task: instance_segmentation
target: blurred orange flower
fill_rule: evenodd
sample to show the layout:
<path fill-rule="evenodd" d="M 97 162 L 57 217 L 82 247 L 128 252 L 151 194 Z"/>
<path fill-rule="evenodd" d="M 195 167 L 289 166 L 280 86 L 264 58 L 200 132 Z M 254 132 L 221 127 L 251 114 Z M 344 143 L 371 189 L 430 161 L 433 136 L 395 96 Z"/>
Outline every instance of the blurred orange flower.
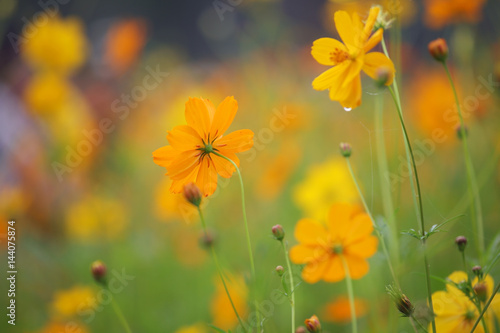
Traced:
<path fill-rule="evenodd" d="M 76 315 L 80 312 L 86 309 L 93 307 L 96 297 L 95 299 L 96 294 L 94 290 L 90 287 L 86 286 L 76 286 L 70 289 L 58 291 L 55 295 L 53 300 L 52 306 L 57 316 L 67 317 L 71 317 Z"/>
<path fill-rule="evenodd" d="M 322 317 L 327 321 L 342 323 L 346 323 L 351 321 L 351 315 L 349 299 L 345 296 L 340 296 L 332 302 L 325 305 L 323 312 L 324 313 Z M 365 300 L 356 298 L 354 301 L 355 303 L 355 309 L 356 317 L 359 318 L 363 317 L 367 312 L 368 306 Z"/>
<path fill-rule="evenodd" d="M 221 281 L 217 277 L 217 283 L 216 292 L 211 303 L 211 309 L 213 320 L 213 325 L 222 329 L 228 330 L 234 328 L 238 322 L 238 320 L 234 313 L 234 311 L 228 298 L 223 285 Z M 247 307 L 246 302 L 247 302 L 248 290 L 243 277 L 241 276 L 235 276 L 227 275 L 226 284 L 236 309 L 240 316 L 244 316 L 247 311 Z"/>
<path fill-rule="evenodd" d="M 175 333 L 205 333 L 207 332 L 206 325 L 200 324 L 194 324 L 196 325 L 186 326 L 182 327 L 175 331 Z"/>
<path fill-rule="evenodd" d="M 446 25 L 453 23 L 462 22 L 474 23 L 479 21 L 481 17 L 481 12 L 486 0 L 428 0 L 424 1 L 425 13 L 425 21 L 428 26 L 435 29 L 439 29 Z"/>
<path fill-rule="evenodd" d="M 216 109 L 210 100 L 201 98 L 190 98 L 186 104 L 185 115 L 187 125 L 176 126 L 173 130 L 168 132 L 167 139 L 171 145 L 160 148 L 153 152 L 154 163 L 167 168 L 167 175 L 173 180 L 170 190 L 175 193 L 180 193 L 185 184 L 193 182 L 202 190 L 205 197 L 214 193 L 217 187 L 217 174 L 228 179 L 236 171 L 234 167 L 228 160 L 216 155 L 216 152 L 232 160 L 238 166 L 239 160 L 236 154 L 250 149 L 253 145 L 253 132 L 249 130 L 240 130 L 224 135 L 236 115 L 238 105 L 234 97 L 227 97 Z"/>
<path fill-rule="evenodd" d="M 76 323 L 75 321 L 71 321 L 71 322 L 64 323 L 60 322 L 51 322 L 46 325 L 40 332 L 41 333 L 57 333 L 68 332 L 83 333 L 87 333 L 90 331 L 82 324 Z"/>
<path fill-rule="evenodd" d="M 312 84 L 314 89 L 321 90 L 329 89 L 329 95 L 331 100 L 340 102 L 343 107 L 347 109 L 355 108 L 361 104 L 361 82 L 360 73 L 362 69 L 369 77 L 376 78 L 378 68 L 388 68 L 392 73 L 386 85 L 392 84 L 395 69 L 391 60 L 382 53 L 378 52 L 367 53 L 381 41 L 383 34 L 383 29 L 378 29 L 372 36 L 372 31 L 376 21 L 380 8 L 372 7 L 364 26 L 359 16 L 355 13 L 350 17 L 346 11 L 337 11 L 334 16 L 336 28 L 344 44 L 336 39 L 328 38 L 320 38 L 313 43 L 311 54 L 319 64 L 330 66 L 334 66 L 323 73 L 314 80 Z"/>
<path fill-rule="evenodd" d="M 350 276 L 354 279 L 359 279 L 368 273 L 369 267 L 366 259 L 374 255 L 377 249 L 378 239 L 372 235 L 373 227 L 369 216 L 361 211 L 357 205 L 336 203 L 331 207 L 326 225 L 319 223 L 314 220 L 306 218 L 299 221 L 296 226 L 294 235 L 300 244 L 293 247 L 290 252 L 290 259 L 297 264 L 307 264 L 302 273 L 303 280 L 309 283 L 315 283 L 322 279 L 327 282 L 338 282 L 347 275 L 342 262 L 343 258 L 347 264 Z"/>

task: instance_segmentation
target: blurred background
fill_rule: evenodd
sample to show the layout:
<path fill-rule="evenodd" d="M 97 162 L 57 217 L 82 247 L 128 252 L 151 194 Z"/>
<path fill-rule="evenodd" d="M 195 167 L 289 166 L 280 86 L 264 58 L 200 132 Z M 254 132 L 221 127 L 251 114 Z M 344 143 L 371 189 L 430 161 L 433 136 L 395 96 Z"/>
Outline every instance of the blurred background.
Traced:
<path fill-rule="evenodd" d="M 399 231 L 417 227 L 407 173 L 401 129 L 391 99 L 364 76 L 362 105 L 350 112 L 311 87 L 312 80 L 327 68 L 316 63 L 309 53 L 313 41 L 321 37 L 338 38 L 332 14 L 341 9 L 365 17 L 371 5 L 379 4 L 397 20 L 384 34 L 397 69 L 406 120 L 416 148 L 428 226 L 469 211 L 461 143 L 457 138 L 454 99 L 443 70 L 427 53 L 427 43 L 440 36 L 450 45 L 450 66 L 459 88 L 483 202 L 488 253 L 493 256 L 498 249 L 498 202 L 500 197 L 498 88 L 500 84 L 500 3 L 496 1 L 438 0 L 320 1 L 280 0 L 161 1 L 0 0 L 0 253 L 7 272 L 7 221 L 16 220 L 17 308 L 16 327 L 0 321 L 1 332 L 118 332 L 123 331 L 105 294 L 94 283 L 88 267 L 95 259 L 103 260 L 122 287 L 112 294 L 135 332 L 209 332 L 207 322 L 228 330 L 238 324 L 219 284 L 213 262 L 200 241 L 201 229 L 195 210 L 179 195 L 170 194 L 165 170 L 152 162 L 152 151 L 168 144 L 165 131 L 184 123 L 184 105 L 190 96 L 210 98 L 216 105 L 227 96 L 235 96 L 240 109 L 230 130 L 246 128 L 255 131 L 254 148 L 240 155 L 242 173 L 247 187 L 247 208 L 255 252 L 260 299 L 265 300 L 281 283 L 273 268 L 284 263 L 282 250 L 269 231 L 277 223 L 284 225 L 289 245 L 294 245 L 293 228 L 302 216 L 323 220 L 328 206 L 337 201 L 360 202 L 337 145 L 344 140 L 353 144 L 352 164 L 376 219 L 384 226 L 381 181 L 389 182 Z M 205 201 L 203 208 L 241 313 L 247 312 L 249 264 L 244 239 L 238 182 L 221 178 L 217 192 Z M 383 256 L 379 253 L 370 259 L 370 273 L 354 285 L 359 301 L 360 330 L 374 332 L 408 332 L 411 328 L 405 320 L 389 321 L 389 316 L 397 316 L 384 290 L 390 279 Z M 300 284 L 296 291 L 298 323 L 317 313 L 326 332 L 349 332 L 349 314 L 345 299 L 345 285 L 320 282 L 314 285 Z M 430 241 L 432 274 L 443 278 L 462 266 L 453 240 L 461 233 L 474 240 L 468 217 L 457 219 Z M 401 234 L 401 283 L 409 298 L 425 305 L 425 287 L 418 243 Z M 378 175 L 374 102 L 378 94 L 384 94 L 384 117 L 382 123 L 391 174 Z M 289 304 L 285 302 L 269 310 L 266 332 L 289 332 Z M 7 283 L 1 279 L 2 306 L 7 306 Z M 443 289 L 442 283 L 433 281 L 434 290 Z M 492 270 L 493 278 L 500 280 L 499 269 Z M 473 245 L 467 255 L 475 262 Z"/>

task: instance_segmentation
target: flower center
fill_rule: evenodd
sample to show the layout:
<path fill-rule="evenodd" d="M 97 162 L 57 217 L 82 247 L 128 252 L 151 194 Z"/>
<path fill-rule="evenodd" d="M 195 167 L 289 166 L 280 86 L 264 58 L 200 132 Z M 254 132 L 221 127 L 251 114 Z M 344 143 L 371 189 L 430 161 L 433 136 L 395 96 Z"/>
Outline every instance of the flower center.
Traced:
<path fill-rule="evenodd" d="M 199 155 L 199 159 L 202 160 L 205 156 L 215 152 L 219 150 L 213 147 L 213 143 L 215 142 L 215 138 L 214 140 L 210 140 L 210 136 L 208 136 L 208 138 L 206 142 L 202 138 L 203 145 L 198 145 L 197 148 L 201 153 Z"/>
<path fill-rule="evenodd" d="M 341 244 L 339 243 L 335 243 L 337 244 L 334 244 L 332 248 L 333 252 L 333 253 L 338 254 L 336 255 L 342 254 L 343 250 L 343 248 Z"/>
<path fill-rule="evenodd" d="M 475 312 L 472 310 L 468 310 L 465 314 L 464 316 L 466 321 L 470 322 L 473 321 L 474 321 L 475 317 Z"/>
<path fill-rule="evenodd" d="M 330 53 L 330 60 L 336 65 L 350 58 L 350 57 L 349 53 L 343 50 L 338 49 L 340 48 L 335 48 L 333 52 L 332 50 Z"/>

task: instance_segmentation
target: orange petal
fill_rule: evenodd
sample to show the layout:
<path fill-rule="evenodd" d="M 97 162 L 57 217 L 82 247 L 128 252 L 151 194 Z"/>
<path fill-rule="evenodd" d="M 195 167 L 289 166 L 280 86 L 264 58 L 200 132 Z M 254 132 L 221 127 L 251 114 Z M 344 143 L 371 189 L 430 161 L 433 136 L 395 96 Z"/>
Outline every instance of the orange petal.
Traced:
<path fill-rule="evenodd" d="M 201 98 L 189 98 L 188 102 L 186 102 L 185 109 L 185 115 L 186 121 L 188 125 L 196 130 L 200 137 L 207 141 L 208 135 L 211 125 L 211 120 L 213 116 L 214 110 L 213 104 L 209 100 Z"/>
<path fill-rule="evenodd" d="M 314 79 L 312 85 L 314 89 L 320 91 L 328 89 L 332 89 L 332 87 L 337 87 L 333 89 L 337 89 L 342 86 L 344 76 L 351 62 L 347 60 L 334 67 L 327 70 Z"/>
<path fill-rule="evenodd" d="M 370 218 L 368 214 L 364 213 L 359 213 L 352 216 L 351 220 L 348 225 L 348 227 L 344 236 L 345 242 L 346 245 L 357 242 L 358 240 L 363 239 L 370 235 L 373 231 L 373 225 Z"/>
<path fill-rule="evenodd" d="M 211 153 L 210 157 L 219 175 L 225 178 L 230 178 L 232 175 L 236 170 L 232 163 L 225 159 L 216 155 L 212 154 Z M 236 165 L 239 166 L 239 161 L 238 157 L 234 154 L 229 154 L 232 156 L 226 156 L 235 162 Z"/>
<path fill-rule="evenodd" d="M 330 98 L 333 100 L 339 101 L 342 106 L 346 109 L 353 109 L 357 107 L 361 104 L 361 79 L 359 75 L 347 86 L 342 88 L 338 94 L 335 99 L 332 98 L 332 93 L 330 90 Z"/>
<path fill-rule="evenodd" d="M 342 262 L 341 258 L 337 255 L 331 257 L 329 266 L 327 270 L 325 272 L 323 278 L 326 282 L 337 282 L 342 280 L 345 276 L 345 271 Z"/>
<path fill-rule="evenodd" d="M 356 242 L 345 245 L 344 252 L 349 255 L 353 255 L 362 258 L 368 258 L 372 256 L 376 253 L 378 244 L 378 239 L 374 236 L 370 236 L 359 239 Z"/>
<path fill-rule="evenodd" d="M 327 233 L 323 225 L 313 220 L 308 218 L 303 219 L 299 220 L 295 228 L 294 234 L 296 239 L 301 243 L 305 245 L 322 245 L 326 246 L 326 241 Z"/>
<path fill-rule="evenodd" d="M 330 232 L 331 236 L 335 239 L 344 239 L 348 232 L 350 223 L 352 218 L 361 211 L 360 207 L 356 205 L 345 203 L 337 203 L 332 205 L 328 213 L 327 226 Z"/>
<path fill-rule="evenodd" d="M 199 162 L 199 158 L 200 152 L 195 150 L 190 150 L 192 151 L 187 151 L 178 153 L 176 157 L 173 159 L 167 167 L 168 174 L 171 179 L 176 180 L 182 179 L 186 177 Z"/>
<path fill-rule="evenodd" d="M 314 262 L 310 263 L 306 265 L 302 271 L 302 277 L 305 282 L 310 283 L 315 283 L 319 281 L 324 275 L 324 272 L 327 270 L 330 263 L 330 260 L 322 260 L 324 261 Z"/>
<path fill-rule="evenodd" d="M 362 69 L 367 75 L 374 79 L 378 78 L 377 77 L 377 69 L 382 68 L 387 68 L 393 73 L 390 78 L 386 85 L 390 85 L 393 81 L 395 70 L 394 64 L 385 54 L 378 52 L 372 52 L 365 55 L 364 60 L 364 65 Z"/>
<path fill-rule="evenodd" d="M 317 62 L 323 65 L 333 66 L 337 64 L 336 62 L 332 61 L 331 53 L 334 52 L 343 51 L 347 52 L 347 48 L 339 41 L 335 39 L 331 38 L 322 38 L 315 40 L 312 47 L 311 54 Z"/>
<path fill-rule="evenodd" d="M 154 163 L 155 163 L 160 166 L 165 167 L 170 164 L 172 160 L 178 153 L 170 146 L 165 146 L 158 149 L 153 152 L 153 157 Z"/>
<path fill-rule="evenodd" d="M 365 259 L 345 254 L 344 257 L 347 263 L 349 270 L 350 275 L 352 279 L 359 279 L 361 278 L 368 273 L 369 269 L 369 267 L 368 263 Z"/>
<path fill-rule="evenodd" d="M 343 75 L 344 75 L 343 79 L 344 79 L 343 83 L 341 87 L 346 87 L 344 86 L 350 85 L 355 78 L 360 75 L 361 70 L 364 64 L 363 61 L 363 57 L 362 55 L 357 57 L 353 60 L 349 61 L 349 65 L 347 70 L 346 71 Z"/>
<path fill-rule="evenodd" d="M 210 139 L 212 140 L 218 138 L 224 134 L 231 124 L 237 112 L 238 108 L 238 104 L 234 97 L 230 96 L 225 98 L 219 105 L 216 110 L 213 119 L 210 131 L 211 136 Z"/>
<path fill-rule="evenodd" d="M 188 150 L 193 150 L 202 147 L 203 143 L 201 139 L 196 130 L 189 126 L 185 125 L 175 126 L 171 131 L 168 132 L 167 139 L 172 147 L 177 150 L 183 151 Z"/>
<path fill-rule="evenodd" d="M 200 165 L 201 164 L 196 164 L 192 169 L 190 173 L 186 175 L 186 177 L 176 180 L 172 180 L 172 183 L 170 188 L 171 192 L 176 193 L 181 193 L 183 190 L 184 185 L 196 181 L 196 177 L 198 173 Z"/>
<path fill-rule="evenodd" d="M 245 129 L 241 130 L 235 131 L 223 136 L 215 141 L 213 145 L 214 148 L 219 150 L 220 154 L 226 155 L 229 153 L 236 153 L 245 151 L 253 147 L 253 138 L 254 134 L 251 130 Z"/>
<path fill-rule="evenodd" d="M 381 28 L 380 28 L 371 36 L 365 44 L 363 49 L 365 53 L 369 52 L 372 49 L 378 44 L 381 42 L 383 35 L 384 30 Z"/>
<path fill-rule="evenodd" d="M 302 264 L 314 261 L 322 261 L 326 259 L 328 254 L 321 247 L 309 245 L 300 244 L 295 246 L 290 249 L 290 257 L 291 261 L 297 264 Z"/>
<path fill-rule="evenodd" d="M 200 189 L 205 196 L 212 195 L 215 191 L 217 187 L 217 172 L 213 164 L 209 158 L 205 158 L 201 161 L 197 177 L 196 178 L 196 184 Z"/>

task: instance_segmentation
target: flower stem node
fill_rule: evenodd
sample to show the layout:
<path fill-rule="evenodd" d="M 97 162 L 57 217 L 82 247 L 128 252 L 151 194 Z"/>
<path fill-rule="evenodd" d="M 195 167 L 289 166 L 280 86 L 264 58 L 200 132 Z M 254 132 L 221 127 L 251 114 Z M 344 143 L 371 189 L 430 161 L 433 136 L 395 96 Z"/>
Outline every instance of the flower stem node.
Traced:
<path fill-rule="evenodd" d="M 439 38 L 433 41 L 432 41 L 428 44 L 428 48 L 429 52 L 434 59 L 440 62 L 444 63 L 447 59 L 449 50 L 446 42 L 443 38 Z"/>
<path fill-rule="evenodd" d="M 278 224 L 272 227 L 272 233 L 274 236 L 276 240 L 281 241 L 283 240 L 285 236 L 285 232 L 282 226 Z"/>
<path fill-rule="evenodd" d="M 461 125 L 460 127 L 460 125 L 456 127 L 456 131 L 457 137 L 461 140 L 465 137 L 469 136 L 468 135 L 468 127 L 464 125 L 463 130 Z"/>
<path fill-rule="evenodd" d="M 190 182 L 183 187 L 183 194 L 186 200 L 193 205 L 197 207 L 199 207 L 201 203 L 202 199 L 202 195 L 201 191 L 197 185 L 191 182 Z"/>
<path fill-rule="evenodd" d="M 477 265 L 472 268 L 472 270 L 473 274 L 479 278 L 481 281 L 483 274 L 482 267 Z"/>
<path fill-rule="evenodd" d="M 106 265 L 102 262 L 102 261 L 99 260 L 95 261 L 91 264 L 91 271 L 92 275 L 95 280 L 96 281 L 100 283 L 104 282 L 105 280 L 107 269 Z"/>
<path fill-rule="evenodd" d="M 342 156 L 347 158 L 351 156 L 352 152 L 351 144 L 343 142 L 341 143 L 340 144 L 340 151 L 342 155 Z"/>
<path fill-rule="evenodd" d="M 313 333 L 321 332 L 321 325 L 319 320 L 317 316 L 315 315 L 314 315 L 308 319 L 304 320 L 306 321 L 304 322 L 308 331 L 308 332 Z"/>
<path fill-rule="evenodd" d="M 284 273 L 284 269 L 283 266 L 279 265 L 275 268 L 276 273 L 281 277 L 282 277 Z"/>
<path fill-rule="evenodd" d="M 484 303 L 487 300 L 488 296 L 488 289 L 486 283 L 482 282 L 480 282 L 475 285 L 474 285 L 473 289 L 479 300 Z"/>
<path fill-rule="evenodd" d="M 456 236 L 455 242 L 457 245 L 460 252 L 464 252 L 467 244 L 467 238 L 464 236 L 458 236 L 457 238 Z"/>

